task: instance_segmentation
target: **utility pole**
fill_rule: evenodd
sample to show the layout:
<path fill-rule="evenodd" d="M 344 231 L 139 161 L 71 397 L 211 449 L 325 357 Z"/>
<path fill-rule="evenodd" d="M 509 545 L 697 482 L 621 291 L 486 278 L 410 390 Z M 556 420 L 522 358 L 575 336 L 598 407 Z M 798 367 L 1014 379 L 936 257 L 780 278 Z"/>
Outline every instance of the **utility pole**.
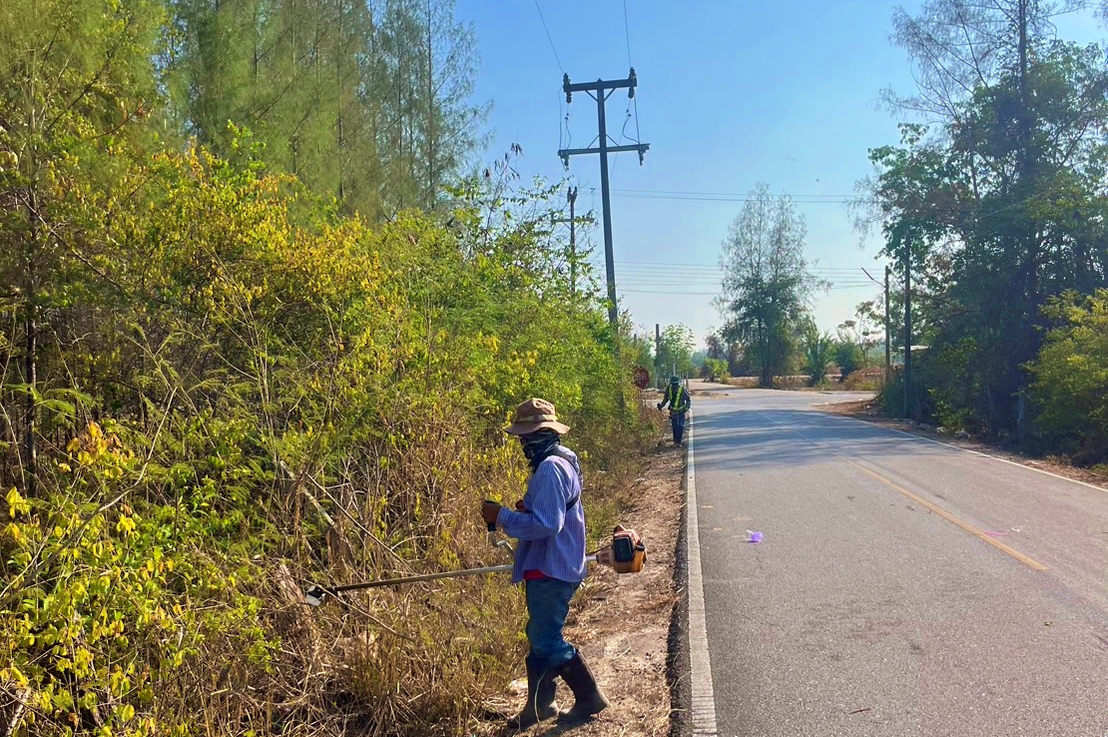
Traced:
<path fill-rule="evenodd" d="M 655 329 L 656 333 L 655 342 L 655 381 L 660 387 L 661 365 L 661 341 L 660 324 L 656 324 Z"/>
<path fill-rule="evenodd" d="M 577 260 L 575 233 L 575 202 L 577 195 L 577 187 L 573 187 L 567 191 L 567 197 L 570 210 L 570 241 L 571 261 L 570 265 L 571 273 L 571 295 L 575 295 Z"/>
<path fill-rule="evenodd" d="M 911 365 L 912 326 L 911 303 L 911 262 L 910 243 L 906 240 L 901 244 L 904 249 L 904 269 L 905 289 L 904 296 L 905 318 L 905 346 L 904 369 L 904 412 L 906 418 L 910 418 Z"/>
<path fill-rule="evenodd" d="M 634 68 L 630 68 L 628 78 L 619 80 L 598 80 L 594 82 L 571 84 L 568 73 L 563 75 L 563 86 L 567 103 L 572 103 L 572 92 L 585 92 L 597 102 L 598 126 L 597 147 L 580 149 L 561 149 L 557 153 L 568 169 L 570 156 L 599 153 L 600 160 L 607 289 L 609 305 L 609 318 L 613 336 L 618 336 L 618 308 L 614 266 L 609 181 L 608 153 L 638 152 L 641 166 L 649 145 L 638 142 L 634 145 L 610 145 L 616 142 L 610 139 L 606 129 L 605 102 L 615 89 L 627 88 L 629 98 L 633 98 L 637 80 Z"/>
<path fill-rule="evenodd" d="M 567 190 L 567 199 L 570 213 L 569 218 L 555 218 L 553 222 L 558 223 L 568 223 L 570 228 L 570 267 L 571 295 L 575 295 L 577 260 L 575 237 L 575 202 L 578 191 L 577 187 L 569 187 Z"/>
<path fill-rule="evenodd" d="M 884 321 L 885 343 L 885 386 L 888 387 L 891 379 L 891 321 L 889 312 L 890 304 L 890 266 L 886 264 L 883 287 L 884 291 Z M 879 286 L 882 285 L 864 268 L 862 268 L 863 273 L 873 282 Z"/>
<path fill-rule="evenodd" d="M 888 387 L 891 380 L 891 329 L 890 306 L 890 276 L 891 268 L 887 263 L 885 267 L 884 286 L 884 320 L 885 342 L 885 386 Z"/>

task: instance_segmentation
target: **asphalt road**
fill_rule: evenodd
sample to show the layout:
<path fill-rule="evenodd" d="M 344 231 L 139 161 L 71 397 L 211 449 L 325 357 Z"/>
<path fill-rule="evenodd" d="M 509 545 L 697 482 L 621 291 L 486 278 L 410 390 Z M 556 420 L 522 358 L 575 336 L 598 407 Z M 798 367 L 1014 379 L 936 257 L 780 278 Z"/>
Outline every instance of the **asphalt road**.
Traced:
<path fill-rule="evenodd" d="M 695 471 L 708 639 L 719 735 L 789 737 L 830 735 L 1108 737 L 1108 492 L 811 408 L 836 397 L 811 393 L 733 390 L 725 398 L 694 397 Z M 744 543 L 746 530 L 763 532 L 763 543 Z"/>

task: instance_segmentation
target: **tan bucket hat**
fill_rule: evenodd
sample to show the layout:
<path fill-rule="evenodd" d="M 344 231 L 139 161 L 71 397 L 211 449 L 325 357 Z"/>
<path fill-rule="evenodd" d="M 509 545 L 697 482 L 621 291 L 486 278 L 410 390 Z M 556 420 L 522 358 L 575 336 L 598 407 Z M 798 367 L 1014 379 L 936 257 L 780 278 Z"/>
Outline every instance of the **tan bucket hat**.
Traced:
<path fill-rule="evenodd" d="M 505 428 L 506 433 L 514 435 L 526 435 L 542 429 L 554 429 L 560 436 L 568 433 L 570 428 L 557 420 L 555 406 L 549 401 L 539 398 L 531 398 L 519 405 L 516 409 L 512 424 Z"/>

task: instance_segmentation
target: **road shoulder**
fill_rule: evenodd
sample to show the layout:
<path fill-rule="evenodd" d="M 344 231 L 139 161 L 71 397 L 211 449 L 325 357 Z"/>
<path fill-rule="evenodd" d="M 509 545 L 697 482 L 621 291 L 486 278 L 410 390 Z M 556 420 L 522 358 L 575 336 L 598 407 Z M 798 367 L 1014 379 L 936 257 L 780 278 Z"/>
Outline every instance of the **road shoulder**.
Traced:
<path fill-rule="evenodd" d="M 1108 491 L 1108 479 L 1105 475 L 1074 466 L 1061 459 L 1032 457 L 1004 449 L 978 439 L 960 439 L 946 433 L 941 433 L 929 426 L 884 416 L 874 410 L 872 400 L 813 403 L 813 408 L 827 413 L 850 418 L 928 440 L 961 450 L 986 456 L 1072 481 L 1076 481 Z"/>

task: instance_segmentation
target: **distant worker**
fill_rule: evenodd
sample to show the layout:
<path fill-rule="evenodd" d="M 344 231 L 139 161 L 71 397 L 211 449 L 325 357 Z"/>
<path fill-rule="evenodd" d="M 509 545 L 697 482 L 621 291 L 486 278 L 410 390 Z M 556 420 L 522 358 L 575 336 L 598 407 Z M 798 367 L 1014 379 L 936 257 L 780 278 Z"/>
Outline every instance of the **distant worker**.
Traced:
<path fill-rule="evenodd" d="M 507 535 L 518 539 L 511 582 L 524 584 L 529 620 L 525 629 L 530 648 L 526 661 L 528 691 L 526 704 L 519 714 L 507 721 L 510 728 L 521 731 L 551 717 L 574 721 L 590 717 L 609 705 L 578 650 L 564 639 L 563 631 L 571 599 L 586 575 L 586 536 L 582 494 L 582 472 L 577 456 L 559 442 L 569 428 L 557 420 L 554 404 L 538 398 L 526 401 L 515 410 L 514 421 L 504 431 L 518 437 L 532 472 L 524 498 L 511 509 L 487 500 L 482 506 L 482 516 L 487 524 L 499 526 Z M 574 693 L 575 703 L 571 710 L 559 712 L 555 704 L 556 678 L 560 676 Z"/>
<path fill-rule="evenodd" d="M 691 405 L 691 400 L 688 392 L 682 385 L 680 377 L 675 375 L 670 377 L 670 381 L 662 400 L 657 406 L 660 411 L 665 405 L 669 404 L 671 423 L 674 444 L 679 447 L 682 445 L 686 414 Z"/>

